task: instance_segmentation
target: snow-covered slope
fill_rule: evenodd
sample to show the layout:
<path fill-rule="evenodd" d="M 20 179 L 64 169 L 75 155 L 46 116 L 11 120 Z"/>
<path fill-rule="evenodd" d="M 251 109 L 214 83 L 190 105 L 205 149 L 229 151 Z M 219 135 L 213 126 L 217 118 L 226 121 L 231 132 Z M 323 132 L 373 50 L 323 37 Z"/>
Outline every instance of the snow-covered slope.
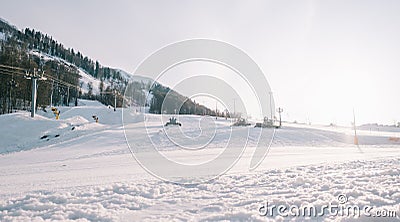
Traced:
<path fill-rule="evenodd" d="M 80 76 L 80 85 L 82 85 L 81 89 L 83 93 L 87 93 L 89 90 L 89 85 L 92 85 L 92 93 L 97 95 L 100 91 L 99 88 L 101 80 L 96 78 L 92 76 L 82 69 L 78 67 L 77 67 L 73 64 L 66 61 L 65 60 L 58 57 L 52 56 L 46 53 L 41 52 L 37 50 L 31 50 L 29 53 L 40 58 L 44 61 L 48 61 L 50 60 L 65 64 L 69 66 L 75 67 L 78 71 Z M 109 84 L 109 82 L 105 81 L 107 82 L 103 82 L 106 88 Z"/>
<path fill-rule="evenodd" d="M 360 142 L 365 144 L 358 147 L 353 145 L 350 135 L 340 128 L 317 126 L 290 125 L 276 131 L 276 137 L 267 157 L 255 171 L 249 172 L 249 164 L 254 151 L 252 133 L 257 133 L 258 128 L 248 127 L 231 128 L 229 120 L 219 119 L 215 123 L 221 135 L 227 135 L 232 130 L 250 130 L 249 146 L 237 164 L 226 174 L 210 182 L 194 185 L 179 185 L 161 181 L 151 176 L 134 160 L 127 146 L 121 121 L 122 112 L 119 108 L 115 111 L 95 101 L 81 100 L 78 107 L 60 107 L 61 113 L 60 120 L 55 120 L 52 113 L 42 111 L 32 120 L 28 113 L 22 112 L 0 116 L 0 129 L 1 140 L 0 171 L 0 221 L 27 220 L 89 220 L 93 221 L 172 220 L 246 220 L 285 220 L 279 216 L 259 216 L 259 206 L 267 201 L 272 204 L 304 205 L 309 204 L 319 206 L 332 202 L 337 204 L 337 197 L 341 194 L 346 195 L 350 204 L 371 205 L 376 209 L 393 209 L 399 211 L 400 199 L 398 188 L 400 181 L 400 143 L 379 132 L 366 132 L 360 138 Z M 187 155 L 179 149 L 170 144 L 165 136 L 166 132 L 173 136 L 179 134 L 181 130 L 171 127 L 163 129 L 160 116 L 148 114 L 146 120 L 150 126 L 149 135 L 163 147 L 163 153 L 190 161 L 195 161 L 220 152 L 219 144 L 224 144 L 224 140 L 217 137 L 212 145 L 200 155 Z M 202 117 L 196 116 L 180 116 L 179 121 L 183 123 L 182 131 L 192 136 L 200 133 L 199 122 Z M 346 220 L 350 218 L 325 215 L 310 220 Z M 304 221 L 303 217 L 288 217 L 296 221 Z M 93 120 L 92 115 L 99 116 L 99 124 Z M 134 112 L 132 118 L 142 114 Z M 391 221 L 397 218 L 385 218 Z"/>
<path fill-rule="evenodd" d="M 29 53 L 40 58 L 44 61 L 50 61 L 48 60 L 57 61 L 63 63 L 69 66 L 74 67 L 78 70 L 80 77 L 80 81 L 81 89 L 83 93 L 87 93 L 89 90 L 89 85 L 93 86 L 92 87 L 92 94 L 98 95 L 100 92 L 100 86 L 101 80 L 97 78 L 94 77 L 81 68 L 78 67 L 73 64 L 68 62 L 61 58 L 49 55 L 49 54 L 41 52 L 37 50 L 31 50 Z M 138 81 L 142 81 L 146 83 L 152 80 L 150 79 L 145 77 L 137 76 L 134 77 L 129 73 L 120 69 L 114 69 L 118 71 L 119 71 L 123 79 L 128 80 Z M 107 86 L 111 86 L 111 80 L 106 78 L 103 82 L 104 86 L 104 90 Z"/>
<path fill-rule="evenodd" d="M 6 40 L 6 34 L 2 32 L 0 32 L 0 40 L 2 41 Z"/>
<path fill-rule="evenodd" d="M 132 79 L 133 81 L 142 82 L 146 84 L 149 83 L 153 83 L 151 82 L 155 81 L 150 78 L 138 75 L 134 75 L 123 70 L 122 69 L 114 68 L 116 71 L 120 72 L 121 76 L 126 79 Z"/>
<path fill-rule="evenodd" d="M 67 141 L 72 138 L 82 136 L 91 131 L 98 131 L 117 126 L 121 128 L 122 124 L 121 108 L 114 112 L 113 107 L 107 107 L 97 101 L 85 100 L 80 100 L 78 107 L 58 107 L 61 113 L 60 120 L 56 121 L 53 113 L 48 108 L 46 113 L 40 110 L 34 119 L 30 118 L 30 113 L 26 112 L 19 112 L 7 115 L 0 115 L 0 125 L 6 125 L 11 127 L 0 129 L 0 134 L 5 138 L 0 146 L 0 153 L 7 153 L 16 151 L 27 150 L 52 144 L 55 141 Z M 291 124 L 277 130 L 273 141 L 272 146 L 276 147 L 299 146 L 322 147 L 342 147 L 353 145 L 354 140 L 353 131 L 349 128 L 338 128 Z M 214 148 L 224 147 L 230 133 L 232 129 L 238 131 L 249 131 L 248 146 L 255 146 L 257 142 L 257 136 L 260 131 L 260 128 L 231 128 L 232 121 L 219 118 L 215 123 L 218 128 L 218 134 L 223 134 L 213 139 L 207 148 L 216 147 Z M 360 145 L 389 146 L 393 146 L 400 145 L 400 132 L 368 131 L 358 130 L 358 138 Z M 166 115 L 161 120 L 160 115 L 147 114 L 147 124 L 156 126 L 149 130 L 150 135 L 164 150 L 177 149 L 176 144 L 170 142 L 171 133 L 180 134 L 180 130 L 175 132 L 173 128 L 168 129 L 168 135 L 159 132 L 170 116 Z M 206 132 L 206 129 L 199 129 L 199 122 L 203 118 L 199 116 L 181 115 L 178 120 L 183 123 L 181 130 L 186 134 L 191 134 L 196 135 L 202 132 Z M 207 128 L 214 127 L 214 123 L 213 117 L 208 117 L 210 124 Z M 100 119 L 97 125 L 92 116 L 96 116 Z M 19 131 L 21 134 L 14 133 Z M 233 140 L 236 138 L 229 138 Z"/>
<path fill-rule="evenodd" d="M 21 111 L 16 113 L 0 116 L 0 125 L 9 126 L 0 128 L 0 134 L 4 138 L 0 146 L 0 154 L 32 149 L 70 140 L 94 132 L 106 129 L 114 125 L 121 125 L 121 110 L 119 109 L 115 113 L 112 107 L 107 107 L 96 101 L 84 100 L 80 100 L 78 107 L 57 107 L 60 112 L 60 119 L 56 121 L 53 112 L 48 108 L 46 113 L 40 109 L 34 119 L 30 118 L 30 113 Z M 92 116 L 97 116 L 99 119 L 99 123 L 96 123 Z"/>

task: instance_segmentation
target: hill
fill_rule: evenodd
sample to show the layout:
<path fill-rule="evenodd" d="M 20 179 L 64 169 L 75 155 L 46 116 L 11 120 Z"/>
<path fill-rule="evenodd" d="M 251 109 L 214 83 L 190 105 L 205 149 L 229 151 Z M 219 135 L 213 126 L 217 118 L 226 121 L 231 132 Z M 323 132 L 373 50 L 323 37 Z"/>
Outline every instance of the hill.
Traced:
<path fill-rule="evenodd" d="M 16 110 L 29 110 L 31 98 L 31 82 L 26 80 L 26 73 L 36 72 L 48 79 L 39 83 L 37 97 L 37 108 L 51 106 L 67 106 L 73 103 L 77 105 L 78 98 L 97 100 L 106 105 L 113 105 L 116 96 L 117 107 L 123 106 L 124 101 L 123 94 L 129 82 L 133 83 L 136 91 L 134 98 L 130 98 L 128 105 L 145 106 L 150 106 L 150 111 L 154 113 L 161 113 L 161 108 L 159 104 L 163 101 L 165 94 L 172 90 L 157 83 L 152 86 L 153 80 L 145 77 L 133 76 L 129 73 L 118 68 L 107 67 L 86 56 L 78 50 L 66 47 L 48 35 L 30 28 L 19 30 L 2 19 L 0 20 L 0 114 L 10 113 Z M 171 102 L 174 107 L 178 104 L 184 104 L 184 108 L 173 107 L 163 111 L 169 113 L 174 113 L 176 109 L 181 113 L 193 114 L 196 106 L 198 113 L 211 114 L 216 115 L 213 111 L 192 101 L 177 92 L 173 92 L 174 96 Z"/>

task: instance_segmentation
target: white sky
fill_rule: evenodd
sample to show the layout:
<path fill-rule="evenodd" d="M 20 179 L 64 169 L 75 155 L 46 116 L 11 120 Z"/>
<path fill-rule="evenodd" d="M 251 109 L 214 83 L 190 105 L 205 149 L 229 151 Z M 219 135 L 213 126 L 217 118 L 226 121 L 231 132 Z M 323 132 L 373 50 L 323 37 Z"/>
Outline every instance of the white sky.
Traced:
<path fill-rule="evenodd" d="M 1 17 L 20 28 L 31 27 L 49 34 L 66 46 L 79 50 L 93 59 L 97 59 L 104 65 L 121 68 L 132 73 L 138 64 L 151 53 L 169 43 L 192 38 L 209 38 L 224 41 L 239 47 L 251 56 L 263 70 L 274 93 L 276 105 L 284 108 L 284 119 L 296 120 L 305 122 L 309 118 L 311 122 L 344 124 L 348 125 L 352 119 L 352 109 L 355 108 L 358 123 L 377 122 L 391 124 L 395 121 L 400 121 L 400 103 L 398 97 L 400 90 L 400 1 L 394 0 L 379 1 L 357 0 L 314 1 L 310 0 L 284 1 L 234 1 L 230 0 L 212 1 L 82 1 L 75 0 L 65 1 L 37 1 L 3 0 L 0 9 Z"/>

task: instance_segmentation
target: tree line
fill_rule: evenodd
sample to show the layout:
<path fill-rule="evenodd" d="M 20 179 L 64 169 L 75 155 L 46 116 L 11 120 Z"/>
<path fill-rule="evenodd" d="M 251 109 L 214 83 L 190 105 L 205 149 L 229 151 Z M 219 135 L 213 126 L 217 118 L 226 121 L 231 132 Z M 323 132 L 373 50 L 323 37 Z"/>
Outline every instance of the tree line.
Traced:
<path fill-rule="evenodd" d="M 116 99 L 118 108 L 125 104 L 142 107 L 149 106 L 150 112 L 155 113 L 211 115 L 223 116 L 224 114 L 207 108 L 172 90 L 157 83 L 151 86 L 151 82 L 133 82 L 133 88 L 134 92 L 132 98 L 124 98 L 122 94 L 128 84 L 128 80 L 118 70 L 103 66 L 97 61 L 92 60 L 80 52 L 70 48 L 66 48 L 60 43 L 48 35 L 32 29 L 26 28 L 20 31 L 0 18 L 0 65 L 15 67 L 31 72 L 35 70 L 45 74 L 49 78 L 44 81 L 38 81 L 37 108 L 43 108 L 49 105 L 55 106 L 77 104 L 77 98 L 94 99 L 106 105 L 113 105 Z M 31 99 L 31 81 L 27 80 L 21 71 L 14 71 L 0 67 L 0 114 L 8 113 L 14 110 L 29 110 Z M 100 95 L 93 93 L 94 89 L 91 83 L 85 86 L 80 81 L 79 68 L 101 81 L 99 88 Z M 150 92 L 152 96 L 151 102 L 146 99 Z M 81 92 L 84 87 L 88 88 L 88 92 Z M 169 92 L 168 101 L 163 102 Z M 61 58 L 64 62 L 55 58 Z M 37 54 L 32 52 L 41 52 Z"/>
<path fill-rule="evenodd" d="M 25 45 L 20 43 L 17 39 L 11 36 L 5 41 L 1 41 L 0 50 L 0 64 L 5 66 L 16 67 L 26 70 L 26 72 L 31 73 L 35 71 L 39 73 L 44 73 L 49 77 L 59 80 L 58 82 L 54 82 L 50 79 L 45 81 L 38 81 L 37 94 L 37 101 L 38 107 L 49 105 L 52 97 L 53 105 L 67 105 L 79 96 L 79 91 L 77 87 L 79 83 L 79 77 L 78 70 L 74 67 L 52 60 L 44 61 L 39 57 L 30 55 L 26 50 Z M 26 79 L 23 71 L 11 69 L 3 68 L 0 71 L 0 113 L 2 114 L 11 112 L 17 109 L 22 110 L 26 110 L 30 108 L 32 86 L 30 80 Z"/>
<path fill-rule="evenodd" d="M 119 71 L 106 67 L 101 66 L 98 61 L 94 61 L 81 53 L 71 48 L 67 49 L 61 44 L 46 34 L 27 28 L 21 31 L 0 19 L 0 65 L 20 68 L 30 72 L 34 70 L 40 70 L 40 73 L 44 72 L 46 76 L 52 77 L 45 81 L 38 81 L 37 106 L 42 107 L 52 104 L 53 105 L 68 105 L 76 101 L 78 97 L 96 99 L 108 105 L 114 104 L 109 95 L 94 95 L 90 92 L 84 94 L 81 90 L 83 86 L 79 81 L 80 76 L 77 67 L 83 70 L 94 77 L 110 83 L 107 87 L 103 86 L 102 92 L 113 92 L 115 89 L 122 93 L 124 87 L 127 83 Z M 0 68 L 0 114 L 8 113 L 15 109 L 26 110 L 30 109 L 31 93 L 31 82 L 26 79 L 21 71 L 17 72 L 10 69 Z M 49 59 L 41 57 L 41 53 L 49 56 L 62 58 L 65 62 L 55 59 Z M 120 105 L 122 102 L 122 98 L 118 99 Z M 41 52 L 38 54 L 32 53 L 32 51 Z"/>
<path fill-rule="evenodd" d="M 218 111 L 220 110 L 212 110 L 205 106 L 198 103 L 194 100 L 192 100 L 176 92 L 168 87 L 163 86 L 155 82 L 149 90 L 152 93 L 153 97 L 150 104 L 149 111 L 150 113 L 161 114 L 161 113 L 166 114 L 176 114 L 205 115 L 225 117 L 229 117 L 229 113 Z"/>

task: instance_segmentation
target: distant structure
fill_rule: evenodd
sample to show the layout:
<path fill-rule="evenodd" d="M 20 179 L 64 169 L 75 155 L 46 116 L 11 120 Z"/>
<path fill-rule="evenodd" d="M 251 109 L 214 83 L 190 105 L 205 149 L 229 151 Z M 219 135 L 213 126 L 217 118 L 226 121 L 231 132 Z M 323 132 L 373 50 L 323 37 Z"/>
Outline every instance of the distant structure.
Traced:
<path fill-rule="evenodd" d="M 99 121 L 99 120 L 98 116 L 94 115 L 92 117 L 96 122 L 97 124 Z"/>
<path fill-rule="evenodd" d="M 245 118 L 241 118 L 241 117 L 237 119 L 237 121 L 232 125 L 235 126 L 247 126 L 251 125 L 250 122 L 249 124 Z"/>
<path fill-rule="evenodd" d="M 262 123 L 256 123 L 255 127 L 264 128 L 278 128 L 282 125 L 276 125 L 274 124 L 274 120 L 267 117 L 264 117 L 264 119 Z"/>
<path fill-rule="evenodd" d="M 179 122 L 177 120 L 175 117 L 171 117 L 170 119 L 169 117 L 169 122 L 166 123 L 165 126 L 174 125 L 182 126 L 180 125 L 183 125 Z"/>
<path fill-rule="evenodd" d="M 283 111 L 283 110 L 280 106 L 277 111 L 278 111 L 279 115 L 279 127 L 283 126 L 282 125 L 281 114 Z"/>

